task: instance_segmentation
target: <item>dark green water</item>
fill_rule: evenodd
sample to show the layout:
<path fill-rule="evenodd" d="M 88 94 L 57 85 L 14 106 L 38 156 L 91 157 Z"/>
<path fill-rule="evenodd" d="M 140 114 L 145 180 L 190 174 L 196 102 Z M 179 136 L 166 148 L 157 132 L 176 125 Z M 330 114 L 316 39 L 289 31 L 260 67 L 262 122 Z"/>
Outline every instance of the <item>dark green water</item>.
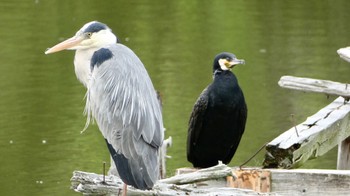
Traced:
<path fill-rule="evenodd" d="M 246 60 L 246 66 L 239 66 L 234 69 L 246 97 L 249 110 L 247 129 L 231 166 L 239 165 L 251 156 L 260 146 L 274 138 L 294 124 L 290 116 L 294 114 L 296 122 L 301 122 L 336 98 L 317 94 L 310 94 L 282 89 L 276 84 L 282 75 L 290 75 L 333 80 L 341 82 L 349 82 L 350 65 L 338 57 L 335 50 L 350 45 L 350 26 L 348 25 L 350 1 L 345 0 L 311 1 L 282 1 L 278 0 L 268 1 L 191 1 L 187 0 L 169 1 L 117 1 L 57 0 L 53 1 L 35 0 L 22 1 L 4 0 L 0 4 L 0 60 L 0 161 L 0 195 L 79 195 L 69 189 L 72 170 L 81 170 L 101 173 L 103 161 L 108 161 L 109 157 L 104 141 L 96 126 L 92 125 L 85 133 L 80 134 L 86 120 L 83 114 L 85 89 L 76 79 L 73 67 L 73 51 L 66 51 L 51 55 L 44 55 L 45 49 L 72 35 L 85 23 L 94 20 L 98 20 L 109 25 L 123 43 L 135 51 L 144 63 L 157 89 L 162 93 L 163 99 L 164 124 L 167 129 L 166 135 L 173 137 L 173 145 L 168 154 L 174 157 L 168 161 L 168 174 L 172 174 L 177 167 L 190 166 L 185 157 L 187 123 L 193 105 L 199 94 L 211 81 L 212 60 L 217 53 L 227 51 L 235 53 L 237 57 Z M 308 162 L 304 168 L 323 168 L 334 169 L 336 165 L 336 149 L 322 157 Z M 263 159 L 262 152 L 247 165 L 260 166 Z"/>

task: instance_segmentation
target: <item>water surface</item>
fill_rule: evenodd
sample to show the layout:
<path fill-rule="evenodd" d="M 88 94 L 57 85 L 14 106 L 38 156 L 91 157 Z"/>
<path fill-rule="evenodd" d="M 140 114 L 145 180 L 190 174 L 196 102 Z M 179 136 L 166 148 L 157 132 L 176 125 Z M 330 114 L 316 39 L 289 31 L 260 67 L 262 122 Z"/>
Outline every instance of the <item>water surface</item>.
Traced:
<path fill-rule="evenodd" d="M 227 1 L 190 1 L 186 0 L 172 1 L 140 1 L 54 0 L 50 1 L 36 0 L 22 2 L 6 0 L 0 3 L 1 28 L 0 32 L 1 58 L 0 73 L 0 152 L 1 162 L 0 195 L 79 195 L 69 189 L 72 171 L 79 170 L 102 173 L 102 161 L 109 161 L 108 152 L 103 139 L 96 126 L 92 125 L 85 133 L 81 134 L 86 119 L 83 115 L 85 89 L 76 79 L 73 67 L 73 51 L 66 51 L 51 55 L 44 55 L 45 49 L 71 36 L 85 23 L 94 20 L 98 20 L 109 25 L 123 43 L 132 49 L 141 59 L 145 65 L 157 90 L 161 92 L 163 99 L 164 124 L 167 130 L 165 135 L 173 137 L 173 145 L 168 154 L 173 157 L 168 162 L 168 175 L 172 174 L 176 168 L 190 166 L 185 156 L 187 124 L 193 105 L 199 94 L 212 80 L 211 67 L 214 56 L 221 51 L 234 52 L 238 58 L 246 59 L 246 66 L 238 66 L 233 70 L 238 78 L 245 95 L 249 111 L 246 130 L 236 155 L 230 165 L 235 166 L 240 164 L 250 157 L 258 148 L 298 122 L 313 114 L 336 98 L 317 94 L 305 93 L 281 89 L 277 83 L 281 76 L 288 75 L 326 79 L 342 82 L 348 82 L 349 64 L 337 57 L 336 50 L 350 44 L 348 19 L 350 2 L 345 0 L 331 1 Z M 334 169 L 336 165 L 336 148 L 324 156 L 307 163 L 304 168 L 321 168 Z M 260 166 L 263 159 L 262 152 L 247 165 Z M 291 120 L 291 113 L 296 117 Z"/>

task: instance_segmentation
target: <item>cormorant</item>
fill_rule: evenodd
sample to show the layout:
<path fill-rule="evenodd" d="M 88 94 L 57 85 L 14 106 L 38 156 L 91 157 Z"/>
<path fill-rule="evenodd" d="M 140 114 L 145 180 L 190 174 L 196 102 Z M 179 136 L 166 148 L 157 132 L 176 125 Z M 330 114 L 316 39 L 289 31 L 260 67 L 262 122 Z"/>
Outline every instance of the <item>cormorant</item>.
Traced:
<path fill-rule="evenodd" d="M 247 113 L 247 108 L 244 96 L 236 77 L 230 70 L 237 64 L 244 64 L 245 60 L 238 60 L 234 54 L 224 52 L 217 55 L 214 60 L 213 67 L 213 81 L 201 94 L 197 100 L 192 111 L 189 122 L 187 145 L 187 160 L 192 163 L 194 167 L 201 168 L 211 167 L 218 164 L 218 161 L 222 161 L 224 164 L 228 164 L 234 155 L 239 144 L 246 125 Z"/>

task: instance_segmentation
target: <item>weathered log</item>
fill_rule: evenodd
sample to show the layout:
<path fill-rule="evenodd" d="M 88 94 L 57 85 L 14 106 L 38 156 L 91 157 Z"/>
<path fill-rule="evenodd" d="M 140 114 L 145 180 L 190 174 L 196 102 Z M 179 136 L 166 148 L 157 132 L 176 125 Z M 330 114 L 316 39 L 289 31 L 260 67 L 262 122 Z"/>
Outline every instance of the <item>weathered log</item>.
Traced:
<path fill-rule="evenodd" d="M 349 195 L 350 185 L 350 171 L 344 170 L 325 170 L 303 169 L 284 170 L 276 169 L 270 170 L 271 174 L 271 190 L 272 192 L 282 196 L 297 195 L 319 196 L 322 195 L 335 195 L 339 196 L 344 195 Z"/>
<path fill-rule="evenodd" d="M 337 50 L 337 52 L 341 58 L 348 62 L 350 62 L 350 47 L 345 47 L 347 48 L 341 48 Z"/>
<path fill-rule="evenodd" d="M 329 95 L 334 95 L 341 96 L 349 100 L 350 96 L 350 85 L 337 82 L 335 82 L 327 80 L 321 80 L 308 78 L 289 76 L 282 76 L 279 81 L 278 83 L 281 87 L 291 89 L 303 91 L 308 92 L 312 92 L 323 93 Z"/>
<path fill-rule="evenodd" d="M 160 149 L 160 174 L 161 178 L 165 178 L 166 176 L 166 159 L 171 158 L 171 156 L 167 155 L 167 148 L 171 147 L 172 145 L 172 137 L 170 136 L 166 139 L 164 140 L 162 145 Z"/>
<path fill-rule="evenodd" d="M 265 168 L 296 168 L 309 159 L 321 156 L 350 136 L 350 104 L 345 101 L 344 98 L 339 97 L 330 104 L 312 116 L 308 117 L 306 121 L 294 127 L 283 133 L 272 141 L 266 145 L 266 150 L 267 150 L 263 164 Z"/>
<path fill-rule="evenodd" d="M 201 186 L 199 183 L 182 185 L 167 184 L 158 182 L 152 190 L 146 191 L 137 190 L 128 186 L 128 195 L 217 195 L 243 195 L 247 196 L 254 195 L 306 195 L 310 196 L 329 195 L 348 195 L 350 187 L 350 170 L 326 170 L 304 169 L 285 170 L 281 169 L 241 168 L 233 168 L 232 171 L 239 177 L 232 183 L 228 185 L 232 187 L 227 187 L 226 183 L 214 184 L 208 181 L 205 181 L 206 186 Z M 72 184 L 76 191 L 83 193 L 85 195 L 117 195 L 122 186 L 120 179 L 114 176 L 106 176 L 105 183 L 102 184 L 103 176 L 90 173 L 76 171 L 72 179 Z M 225 182 L 225 179 L 219 178 L 218 181 Z"/>
<path fill-rule="evenodd" d="M 350 186 L 350 171 L 346 170 L 328 170 L 306 169 L 295 169 L 291 170 L 277 169 L 270 169 L 248 168 L 241 169 L 237 168 L 232 170 L 238 177 L 231 186 L 235 188 L 251 189 L 260 192 L 268 192 L 280 195 L 313 195 L 317 196 L 322 195 L 348 195 Z"/>
<path fill-rule="evenodd" d="M 237 176 L 235 180 L 227 180 L 227 182 L 229 186 L 234 188 L 249 189 L 253 190 L 260 193 L 272 192 L 271 187 L 272 180 L 271 177 L 271 172 L 268 170 L 257 168 L 237 168 L 233 169 L 233 171 L 236 176 Z"/>
<path fill-rule="evenodd" d="M 123 186 L 123 183 L 120 178 L 111 175 L 107 176 L 100 175 L 98 174 L 80 171 L 75 171 L 73 172 L 73 176 L 71 179 L 71 188 L 78 192 L 81 192 L 86 195 L 94 195 L 92 194 L 99 195 L 103 195 L 113 193 L 117 193 L 122 190 Z"/>
<path fill-rule="evenodd" d="M 189 173 L 178 175 L 172 176 L 172 177 L 160 180 L 159 182 L 169 184 L 175 184 L 179 185 L 183 184 L 187 184 L 215 179 L 221 178 L 234 175 L 232 173 L 232 169 L 224 164 L 220 163 L 217 165 L 209 168 L 201 169 L 191 173 Z"/>
<path fill-rule="evenodd" d="M 152 190 L 142 191 L 129 186 L 128 189 L 128 195 L 203 195 L 213 194 L 222 195 L 244 195 L 248 196 L 253 195 L 265 195 L 249 190 L 245 190 L 227 187 L 214 187 L 198 188 L 193 183 L 210 180 L 211 179 L 218 179 L 233 175 L 232 174 L 232 169 L 223 164 L 219 164 L 219 165 L 209 168 L 199 170 L 190 174 L 183 174 L 166 179 L 159 180 L 153 188 Z M 123 189 L 123 183 L 117 176 L 106 176 L 80 171 L 74 171 L 71 179 L 72 187 L 75 191 L 83 193 L 85 195 L 116 195 Z"/>
<path fill-rule="evenodd" d="M 338 145 L 338 151 L 337 168 L 339 170 L 349 170 L 350 168 L 350 137 L 348 137 Z"/>

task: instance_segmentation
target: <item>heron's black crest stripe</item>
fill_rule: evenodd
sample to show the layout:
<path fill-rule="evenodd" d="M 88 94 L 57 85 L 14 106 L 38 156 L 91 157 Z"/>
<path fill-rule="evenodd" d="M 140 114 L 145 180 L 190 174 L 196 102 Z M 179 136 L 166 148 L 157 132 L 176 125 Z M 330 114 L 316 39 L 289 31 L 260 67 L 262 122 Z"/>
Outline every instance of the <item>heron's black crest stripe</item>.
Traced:
<path fill-rule="evenodd" d="M 108 28 L 107 25 L 104 24 L 99 22 L 95 22 L 93 23 L 87 27 L 84 31 L 84 33 L 89 32 L 93 33 L 95 32 L 99 32 L 100 30 L 104 30 Z"/>
<path fill-rule="evenodd" d="M 117 153 L 111 144 L 108 143 L 107 139 L 105 139 L 109 150 L 112 157 L 116 165 L 117 170 L 120 177 L 124 182 L 125 183 L 139 189 L 143 189 L 141 190 L 147 189 L 147 185 L 143 182 L 136 182 L 134 178 L 131 176 L 133 176 L 129 163 L 128 159 L 122 154 Z"/>
<path fill-rule="evenodd" d="M 92 57 L 90 67 L 92 72 L 95 66 L 97 67 L 101 65 L 101 64 L 107 60 L 111 59 L 113 56 L 112 52 L 108 49 L 106 48 L 102 48 L 96 51 L 95 51 Z"/>

